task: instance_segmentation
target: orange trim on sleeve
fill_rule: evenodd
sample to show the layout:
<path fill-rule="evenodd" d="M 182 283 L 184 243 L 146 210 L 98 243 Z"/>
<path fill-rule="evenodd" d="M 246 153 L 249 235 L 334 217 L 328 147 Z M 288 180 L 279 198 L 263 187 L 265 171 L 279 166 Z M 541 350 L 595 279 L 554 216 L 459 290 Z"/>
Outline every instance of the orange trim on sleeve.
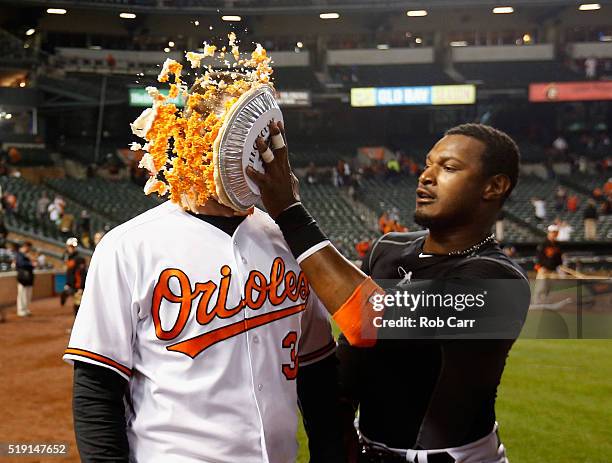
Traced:
<path fill-rule="evenodd" d="M 315 359 L 319 359 L 335 349 L 336 347 L 336 342 L 333 340 L 325 346 L 318 349 L 313 352 L 306 354 L 298 355 L 298 358 L 301 363 L 305 362 L 309 362 Z"/>
<path fill-rule="evenodd" d="M 370 299 L 375 292 L 384 293 L 384 291 L 369 277 L 361 283 L 333 316 L 333 318 L 351 345 L 362 347 L 370 347 L 376 344 L 376 339 L 377 333 L 373 323 L 373 319 L 377 314 L 373 309 Z"/>
<path fill-rule="evenodd" d="M 115 368 L 129 377 L 130 377 L 132 373 L 130 368 L 127 367 L 109 358 L 96 353 L 81 349 L 71 348 L 70 347 L 65 350 L 65 354 L 76 355 L 91 359 Z"/>

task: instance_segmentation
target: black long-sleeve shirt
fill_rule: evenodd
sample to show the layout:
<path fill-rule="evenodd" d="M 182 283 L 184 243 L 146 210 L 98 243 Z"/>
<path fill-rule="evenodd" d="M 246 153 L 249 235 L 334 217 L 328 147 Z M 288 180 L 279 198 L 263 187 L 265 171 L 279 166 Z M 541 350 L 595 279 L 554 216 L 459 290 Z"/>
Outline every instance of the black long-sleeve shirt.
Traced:
<path fill-rule="evenodd" d="M 352 347 L 341 335 L 337 353 L 340 363 L 340 384 L 342 397 L 360 407 L 359 427 L 364 436 L 393 448 L 433 449 L 461 446 L 483 437 L 492 431 L 495 420 L 494 408 L 497 389 L 513 339 L 425 339 L 379 339 L 376 345 L 370 348 Z M 525 280 L 524 291 L 515 295 L 522 310 L 526 313 L 529 302 L 529 288 L 521 269 L 503 254 L 496 243 L 482 246 L 473 258 L 455 256 L 424 254 L 422 248 L 425 237 L 423 233 L 392 233 L 377 242 L 363 263 L 362 270 L 376 280 L 399 280 L 409 272 L 411 280 L 468 279 L 514 279 Z"/>

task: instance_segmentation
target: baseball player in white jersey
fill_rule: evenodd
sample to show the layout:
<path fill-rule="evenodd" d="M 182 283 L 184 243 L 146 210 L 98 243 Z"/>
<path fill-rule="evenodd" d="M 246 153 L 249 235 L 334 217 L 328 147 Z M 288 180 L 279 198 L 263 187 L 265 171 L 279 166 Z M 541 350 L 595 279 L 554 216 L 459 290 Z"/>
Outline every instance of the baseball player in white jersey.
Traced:
<path fill-rule="evenodd" d="M 75 364 L 74 414 L 76 434 L 82 461 L 115 461 L 191 463 L 288 463 L 296 460 L 297 401 L 298 393 L 310 441 L 311 461 L 344 462 L 333 401 L 323 404 L 320 390 L 333 389 L 333 368 L 335 344 L 326 313 L 272 219 L 258 208 L 249 216 L 231 217 L 233 211 L 216 204 L 226 217 L 194 214 L 169 201 L 113 229 L 102 239 L 93 256 L 80 308 L 64 359 Z"/>

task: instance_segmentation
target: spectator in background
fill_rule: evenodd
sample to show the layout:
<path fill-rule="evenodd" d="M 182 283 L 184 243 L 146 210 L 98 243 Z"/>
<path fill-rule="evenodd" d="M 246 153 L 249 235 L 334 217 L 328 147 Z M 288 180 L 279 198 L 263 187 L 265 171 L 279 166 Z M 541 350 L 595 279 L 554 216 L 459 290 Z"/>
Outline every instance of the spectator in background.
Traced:
<path fill-rule="evenodd" d="M 87 248 L 91 248 L 91 218 L 87 210 L 82 210 L 79 223 L 79 233 L 82 245 Z"/>
<path fill-rule="evenodd" d="M 36 265 L 37 269 L 46 269 L 48 266 L 46 259 L 46 255 L 41 252 L 38 252 L 36 256 Z"/>
<path fill-rule="evenodd" d="M 315 163 L 311 161 L 308 166 L 306 173 L 306 177 L 307 183 L 311 185 L 317 183 L 317 173 Z"/>
<path fill-rule="evenodd" d="M 495 225 L 495 238 L 500 242 L 504 240 L 504 222 L 505 218 L 503 209 L 502 211 L 501 209 L 497 217 Z"/>
<path fill-rule="evenodd" d="M 589 58 L 585 59 L 584 65 L 585 71 L 585 76 L 588 80 L 592 80 L 596 79 L 597 75 L 597 65 L 598 63 L 596 58 L 592 57 L 587 57 Z"/>
<path fill-rule="evenodd" d="M 537 273 L 536 278 L 536 282 L 534 290 L 534 303 L 544 303 L 550 290 L 550 284 L 548 280 L 556 278 L 558 274 L 558 268 L 562 263 L 562 252 L 557 240 L 558 236 L 558 227 L 555 225 L 550 225 L 547 230 L 547 236 L 544 242 L 538 248 L 535 269 Z"/>
<path fill-rule="evenodd" d="M 335 178 L 337 182 L 336 186 L 340 186 L 340 187 L 344 185 L 344 181 L 345 164 L 346 164 L 344 160 L 340 159 L 338 162 L 336 166 L 336 174 L 337 174 Z"/>
<path fill-rule="evenodd" d="M 87 271 L 86 260 L 78 252 L 78 241 L 76 237 L 71 237 L 66 242 L 66 249 L 63 258 L 65 263 L 66 275 L 66 284 L 63 291 L 60 296 L 60 300 L 62 307 L 65 303 L 68 296 L 73 296 L 73 302 L 74 314 L 76 315 L 80 306 Z"/>
<path fill-rule="evenodd" d="M 566 189 L 562 186 L 559 186 L 556 191 L 555 194 L 555 209 L 558 213 L 559 212 L 563 210 L 565 206 L 567 197 L 567 193 Z"/>
<path fill-rule="evenodd" d="M 74 234 L 75 222 L 74 216 L 71 214 L 63 214 L 60 220 L 59 228 L 60 232 L 63 236 L 63 238 Z"/>
<path fill-rule="evenodd" d="M 43 191 L 42 196 L 38 199 L 36 209 L 37 218 L 41 221 L 47 212 L 50 201 L 46 192 L 47 191 Z"/>
<path fill-rule="evenodd" d="M 13 193 L 7 191 L 3 194 L 2 199 L 2 208 L 7 215 L 11 215 L 15 213 L 17 209 L 18 205 L 17 198 Z"/>
<path fill-rule="evenodd" d="M 612 194 L 612 178 L 609 178 L 605 184 L 603 186 L 603 194 L 607 196 L 610 196 L 608 195 Z"/>
<path fill-rule="evenodd" d="M 588 170 L 588 162 L 586 156 L 580 156 L 578 160 L 578 169 L 580 173 L 586 174 Z"/>
<path fill-rule="evenodd" d="M 541 222 L 545 220 L 547 215 L 546 208 L 546 202 L 540 198 L 536 197 L 531 199 L 531 202 L 534 208 L 534 215 L 536 219 Z"/>
<path fill-rule="evenodd" d="M 597 187 L 593 189 L 592 194 L 592 198 L 596 201 L 598 201 L 602 199 L 603 197 L 603 192 L 602 188 L 598 187 Z"/>
<path fill-rule="evenodd" d="M 61 219 L 64 213 L 65 203 L 61 196 L 55 196 L 54 200 L 50 203 L 48 207 L 49 219 L 59 227 Z"/>
<path fill-rule="evenodd" d="M 333 170 L 332 168 L 332 185 L 337 188 L 339 188 L 341 185 L 341 181 L 339 173 L 338 175 L 338 171 L 335 167 Z"/>
<path fill-rule="evenodd" d="M 569 242 L 571 238 L 571 235 L 574 229 L 568 222 L 557 218 L 555 222 L 558 228 L 558 232 L 557 241 L 562 242 Z"/>
<path fill-rule="evenodd" d="M 593 199 L 589 199 L 587 206 L 584 212 L 583 218 L 584 228 L 584 234 L 585 240 L 597 240 L 597 225 L 598 215 L 595 202 Z"/>
<path fill-rule="evenodd" d="M 32 289 L 34 281 L 34 266 L 29 256 L 33 244 L 26 240 L 16 252 L 15 257 L 15 266 L 17 273 L 17 315 L 20 317 L 26 317 L 31 315 L 29 308 L 32 298 Z"/>
<path fill-rule="evenodd" d="M 98 245 L 105 233 L 102 231 L 98 231 L 94 234 L 93 239 L 93 246 L 94 248 Z"/>
<path fill-rule="evenodd" d="M 343 161 L 343 168 L 342 177 L 343 185 L 347 186 L 350 182 L 351 178 L 352 171 L 351 173 L 351 168 L 349 163 Z"/>
<path fill-rule="evenodd" d="M 565 156 L 567 153 L 568 148 L 568 144 L 561 134 L 559 134 L 557 138 L 553 141 L 552 145 L 556 152 L 559 156 Z"/>
<path fill-rule="evenodd" d="M 367 254 L 370 249 L 371 245 L 371 241 L 367 239 L 364 239 L 360 241 L 355 245 L 355 248 L 360 259 L 363 259 Z"/>
<path fill-rule="evenodd" d="M 577 195 L 573 193 L 567 197 L 566 207 L 568 212 L 574 213 L 577 211 L 579 203 L 579 199 Z"/>
<path fill-rule="evenodd" d="M 12 147 L 8 149 L 8 159 L 11 164 L 17 164 L 21 159 L 21 155 L 18 149 L 14 147 Z"/>
<path fill-rule="evenodd" d="M 48 205 L 49 220 L 55 224 L 59 226 L 60 221 L 61 217 L 60 210 L 55 202 L 53 202 Z"/>
<path fill-rule="evenodd" d="M 113 55 L 109 53 L 106 58 L 106 62 L 109 68 L 113 69 L 116 65 L 116 60 Z"/>
<path fill-rule="evenodd" d="M 384 234 L 384 230 L 386 229 L 386 225 L 389 220 L 388 214 L 385 210 L 381 215 L 378 220 L 378 224 L 379 232 L 383 234 Z"/>

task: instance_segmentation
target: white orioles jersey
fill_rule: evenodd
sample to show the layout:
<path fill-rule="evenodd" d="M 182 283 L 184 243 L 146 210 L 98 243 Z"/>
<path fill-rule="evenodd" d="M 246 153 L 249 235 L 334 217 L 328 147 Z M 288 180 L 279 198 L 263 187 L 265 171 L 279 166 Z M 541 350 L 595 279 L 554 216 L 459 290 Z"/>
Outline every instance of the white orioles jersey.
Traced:
<path fill-rule="evenodd" d="M 333 353 L 335 345 L 326 311 L 310 287 L 273 220 L 264 212 L 257 210 L 240 224 L 232 236 L 167 202 L 112 230 L 101 241 L 93 256 L 83 297 L 64 359 L 93 363 L 113 370 L 129 381 L 129 400 L 126 409 L 131 458 L 137 463 L 202 463 L 288 463 L 296 460 L 297 401 L 296 380 L 298 366 L 315 362 Z"/>

